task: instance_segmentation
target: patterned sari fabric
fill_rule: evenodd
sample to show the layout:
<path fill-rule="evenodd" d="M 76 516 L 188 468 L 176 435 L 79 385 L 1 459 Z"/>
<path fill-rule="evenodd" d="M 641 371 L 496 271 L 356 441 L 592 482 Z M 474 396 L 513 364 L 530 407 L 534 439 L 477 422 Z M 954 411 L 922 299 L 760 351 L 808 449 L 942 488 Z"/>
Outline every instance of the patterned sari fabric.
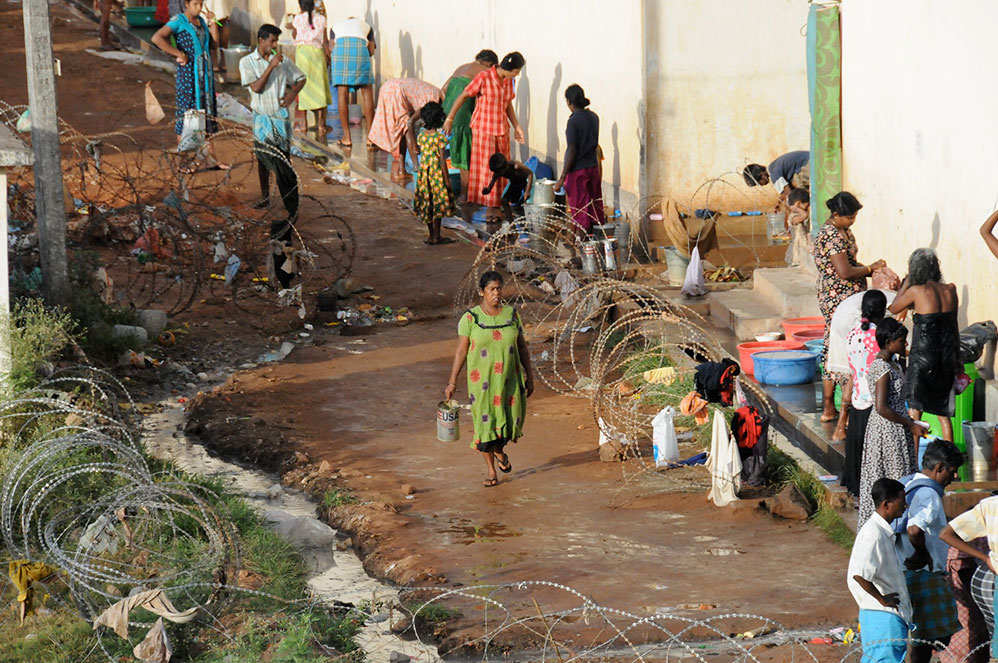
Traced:
<path fill-rule="evenodd" d="M 440 164 L 440 153 L 448 144 L 447 138 L 438 131 L 424 131 L 417 140 L 420 150 L 419 169 L 416 182 L 414 202 L 414 208 L 417 215 L 424 223 L 429 224 L 438 219 L 456 214 L 456 210 Z"/>
<path fill-rule="evenodd" d="M 842 189 L 841 89 L 841 44 L 838 6 L 812 3 L 809 10 L 806 42 L 809 104 L 812 125 L 810 151 L 810 199 L 817 202 L 811 206 L 811 228 L 817 228 L 821 224 L 818 215 L 823 203 Z"/>
<path fill-rule="evenodd" d="M 465 89 L 469 97 L 476 97 L 476 102 L 470 124 L 472 132 L 472 147 L 469 165 L 469 188 L 467 196 L 469 202 L 489 207 L 498 207 L 506 182 L 501 178 L 489 194 L 483 195 L 482 190 L 489 185 L 492 175 L 487 162 L 492 154 L 498 152 L 509 158 L 510 152 L 509 127 L 505 109 L 515 96 L 512 80 L 501 78 L 495 66 L 475 76 Z"/>
<path fill-rule="evenodd" d="M 468 170 L 472 145 L 472 134 L 470 124 L 475 104 L 475 99 L 468 99 L 455 116 L 452 125 L 450 143 L 450 157 L 453 167 L 462 170 Z M 449 113 L 456 100 L 472 80 L 465 77 L 456 77 L 451 79 L 444 92 L 445 96 L 443 104 L 444 112 Z"/>
<path fill-rule="evenodd" d="M 813 258 L 819 274 L 816 285 L 819 308 L 825 321 L 824 340 L 822 355 L 822 364 L 827 363 L 832 316 L 839 305 L 851 295 L 866 290 L 866 279 L 848 280 L 840 278 L 837 274 L 831 260 L 833 255 L 845 253 L 850 266 L 859 266 L 856 257 L 858 250 L 855 238 L 849 229 L 840 230 L 827 221 L 815 237 Z M 845 384 L 849 376 L 845 374 L 833 373 L 825 376 L 839 384 Z"/>
<path fill-rule="evenodd" d="M 206 110 L 206 134 L 214 134 L 217 130 L 214 78 L 209 49 L 210 35 L 205 20 L 198 16 L 199 26 L 195 27 L 184 14 L 180 13 L 173 17 L 167 25 L 171 28 L 177 47 L 189 57 L 186 65 L 177 66 L 176 77 L 176 112 L 175 131 L 179 136 L 182 132 L 184 113 L 188 110 Z"/>
<path fill-rule="evenodd" d="M 384 83 L 379 91 L 376 111 L 367 139 L 381 149 L 397 158 L 400 156 L 400 144 L 406 131 L 410 116 L 429 102 L 442 100 L 440 90 L 434 86 L 418 79 L 410 78 L 391 79 Z"/>

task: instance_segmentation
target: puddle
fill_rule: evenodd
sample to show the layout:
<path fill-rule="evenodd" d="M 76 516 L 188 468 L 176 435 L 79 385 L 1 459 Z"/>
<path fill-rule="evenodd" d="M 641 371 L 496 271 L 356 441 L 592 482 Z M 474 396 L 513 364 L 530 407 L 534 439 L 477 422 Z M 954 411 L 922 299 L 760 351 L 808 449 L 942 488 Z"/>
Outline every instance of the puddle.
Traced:
<path fill-rule="evenodd" d="M 466 545 L 496 541 L 497 540 L 522 536 L 522 532 L 509 530 L 504 524 L 493 522 L 477 525 L 466 519 L 453 519 L 450 526 L 438 531 L 449 536 L 450 543 Z"/>
<path fill-rule="evenodd" d="M 244 468 L 211 456 L 202 446 L 190 444 L 182 434 L 184 419 L 183 406 L 168 399 L 157 404 L 158 411 L 145 417 L 143 441 L 150 454 L 158 458 L 173 461 L 180 469 L 218 478 L 261 511 L 282 511 L 291 516 L 315 518 L 317 505 L 301 492 L 283 488 L 277 499 L 268 499 L 268 491 L 278 482 L 277 477 L 263 472 Z M 368 576 L 360 560 L 353 551 L 335 551 L 330 547 L 303 549 L 302 555 L 310 569 L 309 587 L 316 597 L 331 606 L 336 602 L 358 604 L 364 601 L 394 602 L 398 594 L 395 589 Z M 356 638 L 368 661 L 387 660 L 392 651 L 403 653 L 422 663 L 432 663 L 441 660 L 432 646 L 402 640 L 390 633 L 388 620 L 375 622 L 371 619 Z"/>

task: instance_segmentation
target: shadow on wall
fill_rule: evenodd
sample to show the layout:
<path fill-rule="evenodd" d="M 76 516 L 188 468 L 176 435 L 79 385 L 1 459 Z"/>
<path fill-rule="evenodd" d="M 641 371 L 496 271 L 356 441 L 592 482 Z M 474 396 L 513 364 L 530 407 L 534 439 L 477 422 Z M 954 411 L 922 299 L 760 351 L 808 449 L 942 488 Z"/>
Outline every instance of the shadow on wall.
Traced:
<path fill-rule="evenodd" d="M 931 241 L 928 247 L 937 250 L 941 229 L 941 220 L 938 212 L 935 213 L 931 227 Z"/>
<path fill-rule="evenodd" d="M 290 30 L 284 28 L 285 16 L 284 17 L 286 6 L 284 0 L 270 0 L 269 3 L 270 22 L 289 34 L 283 35 L 286 37 L 290 37 Z"/>
<path fill-rule="evenodd" d="M 554 159 L 556 163 L 559 155 L 559 131 L 557 123 L 559 103 L 561 95 L 560 92 L 562 77 L 562 66 L 560 62 L 555 67 L 548 103 L 547 134 L 547 140 L 546 155 L 548 159 Z"/>
<path fill-rule="evenodd" d="M 515 84 L 516 102 L 514 108 L 516 115 L 524 134 L 524 144 L 517 144 L 514 139 L 511 144 L 511 156 L 513 153 L 512 145 L 519 153 L 519 161 L 526 161 L 530 156 L 530 135 L 529 130 L 530 108 L 530 84 L 528 75 L 522 71 Z"/>
<path fill-rule="evenodd" d="M 379 15 L 377 11 L 372 12 L 372 4 L 373 0 L 367 0 L 367 5 L 364 15 L 364 19 L 372 29 L 375 41 L 376 47 L 375 53 L 373 57 L 373 75 L 376 83 L 381 80 L 381 36 L 379 26 Z"/>
<path fill-rule="evenodd" d="M 411 34 L 409 32 L 399 31 L 399 48 L 401 68 L 401 77 L 422 79 L 422 53 L 421 46 L 414 48 Z"/>

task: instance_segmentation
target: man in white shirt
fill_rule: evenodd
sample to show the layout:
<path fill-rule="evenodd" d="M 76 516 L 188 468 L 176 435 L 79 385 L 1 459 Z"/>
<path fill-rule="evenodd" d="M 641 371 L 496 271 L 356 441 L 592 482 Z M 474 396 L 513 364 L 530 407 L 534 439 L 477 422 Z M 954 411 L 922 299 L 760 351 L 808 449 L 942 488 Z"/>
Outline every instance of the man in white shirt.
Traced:
<path fill-rule="evenodd" d="M 906 568 L 905 577 L 913 612 L 914 637 L 921 642 L 911 646 L 911 663 L 929 663 L 933 650 L 931 643 L 947 644 L 951 636 L 961 629 L 957 614 L 955 598 L 947 580 L 947 558 L 949 546 L 938 537 L 947 525 L 942 499 L 944 490 L 952 481 L 964 460 L 963 454 L 951 442 L 936 440 L 928 445 L 924 453 L 921 472 L 905 478 L 907 513 L 898 524 L 899 535 L 896 546 L 898 557 Z"/>
<path fill-rule="evenodd" d="M 258 47 L 240 61 L 241 83 L 250 90 L 253 119 L 254 151 L 258 160 L 258 170 L 262 199 L 258 206 L 261 210 L 269 205 L 269 175 L 273 171 L 291 224 L 296 219 L 299 205 L 298 182 L 297 177 L 290 165 L 291 125 L 288 108 L 306 83 L 306 75 L 292 62 L 286 59 L 276 49 L 281 30 L 274 25 L 264 24 L 258 29 Z"/>
<path fill-rule="evenodd" d="M 871 489 L 875 512 L 860 529 L 855 540 L 848 565 L 847 585 L 858 605 L 864 663 L 903 663 L 907 648 L 907 638 L 912 612 L 905 579 L 901 564 L 895 551 L 895 533 L 891 523 L 906 511 L 904 485 L 894 479 L 882 478 L 876 481 Z"/>

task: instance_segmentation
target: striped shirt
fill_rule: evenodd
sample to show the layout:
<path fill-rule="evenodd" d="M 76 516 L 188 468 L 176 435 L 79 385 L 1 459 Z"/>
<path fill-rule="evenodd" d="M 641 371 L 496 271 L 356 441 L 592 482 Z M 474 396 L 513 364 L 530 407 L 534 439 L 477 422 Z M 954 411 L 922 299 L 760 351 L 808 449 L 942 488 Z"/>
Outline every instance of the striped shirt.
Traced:
<path fill-rule="evenodd" d="M 499 76 L 496 67 L 491 68 L 478 74 L 465 88 L 465 94 L 477 98 L 470 125 L 475 133 L 488 136 L 503 136 L 508 135 L 509 126 L 505 111 L 508 104 L 515 96 L 512 79 L 504 79 Z"/>

